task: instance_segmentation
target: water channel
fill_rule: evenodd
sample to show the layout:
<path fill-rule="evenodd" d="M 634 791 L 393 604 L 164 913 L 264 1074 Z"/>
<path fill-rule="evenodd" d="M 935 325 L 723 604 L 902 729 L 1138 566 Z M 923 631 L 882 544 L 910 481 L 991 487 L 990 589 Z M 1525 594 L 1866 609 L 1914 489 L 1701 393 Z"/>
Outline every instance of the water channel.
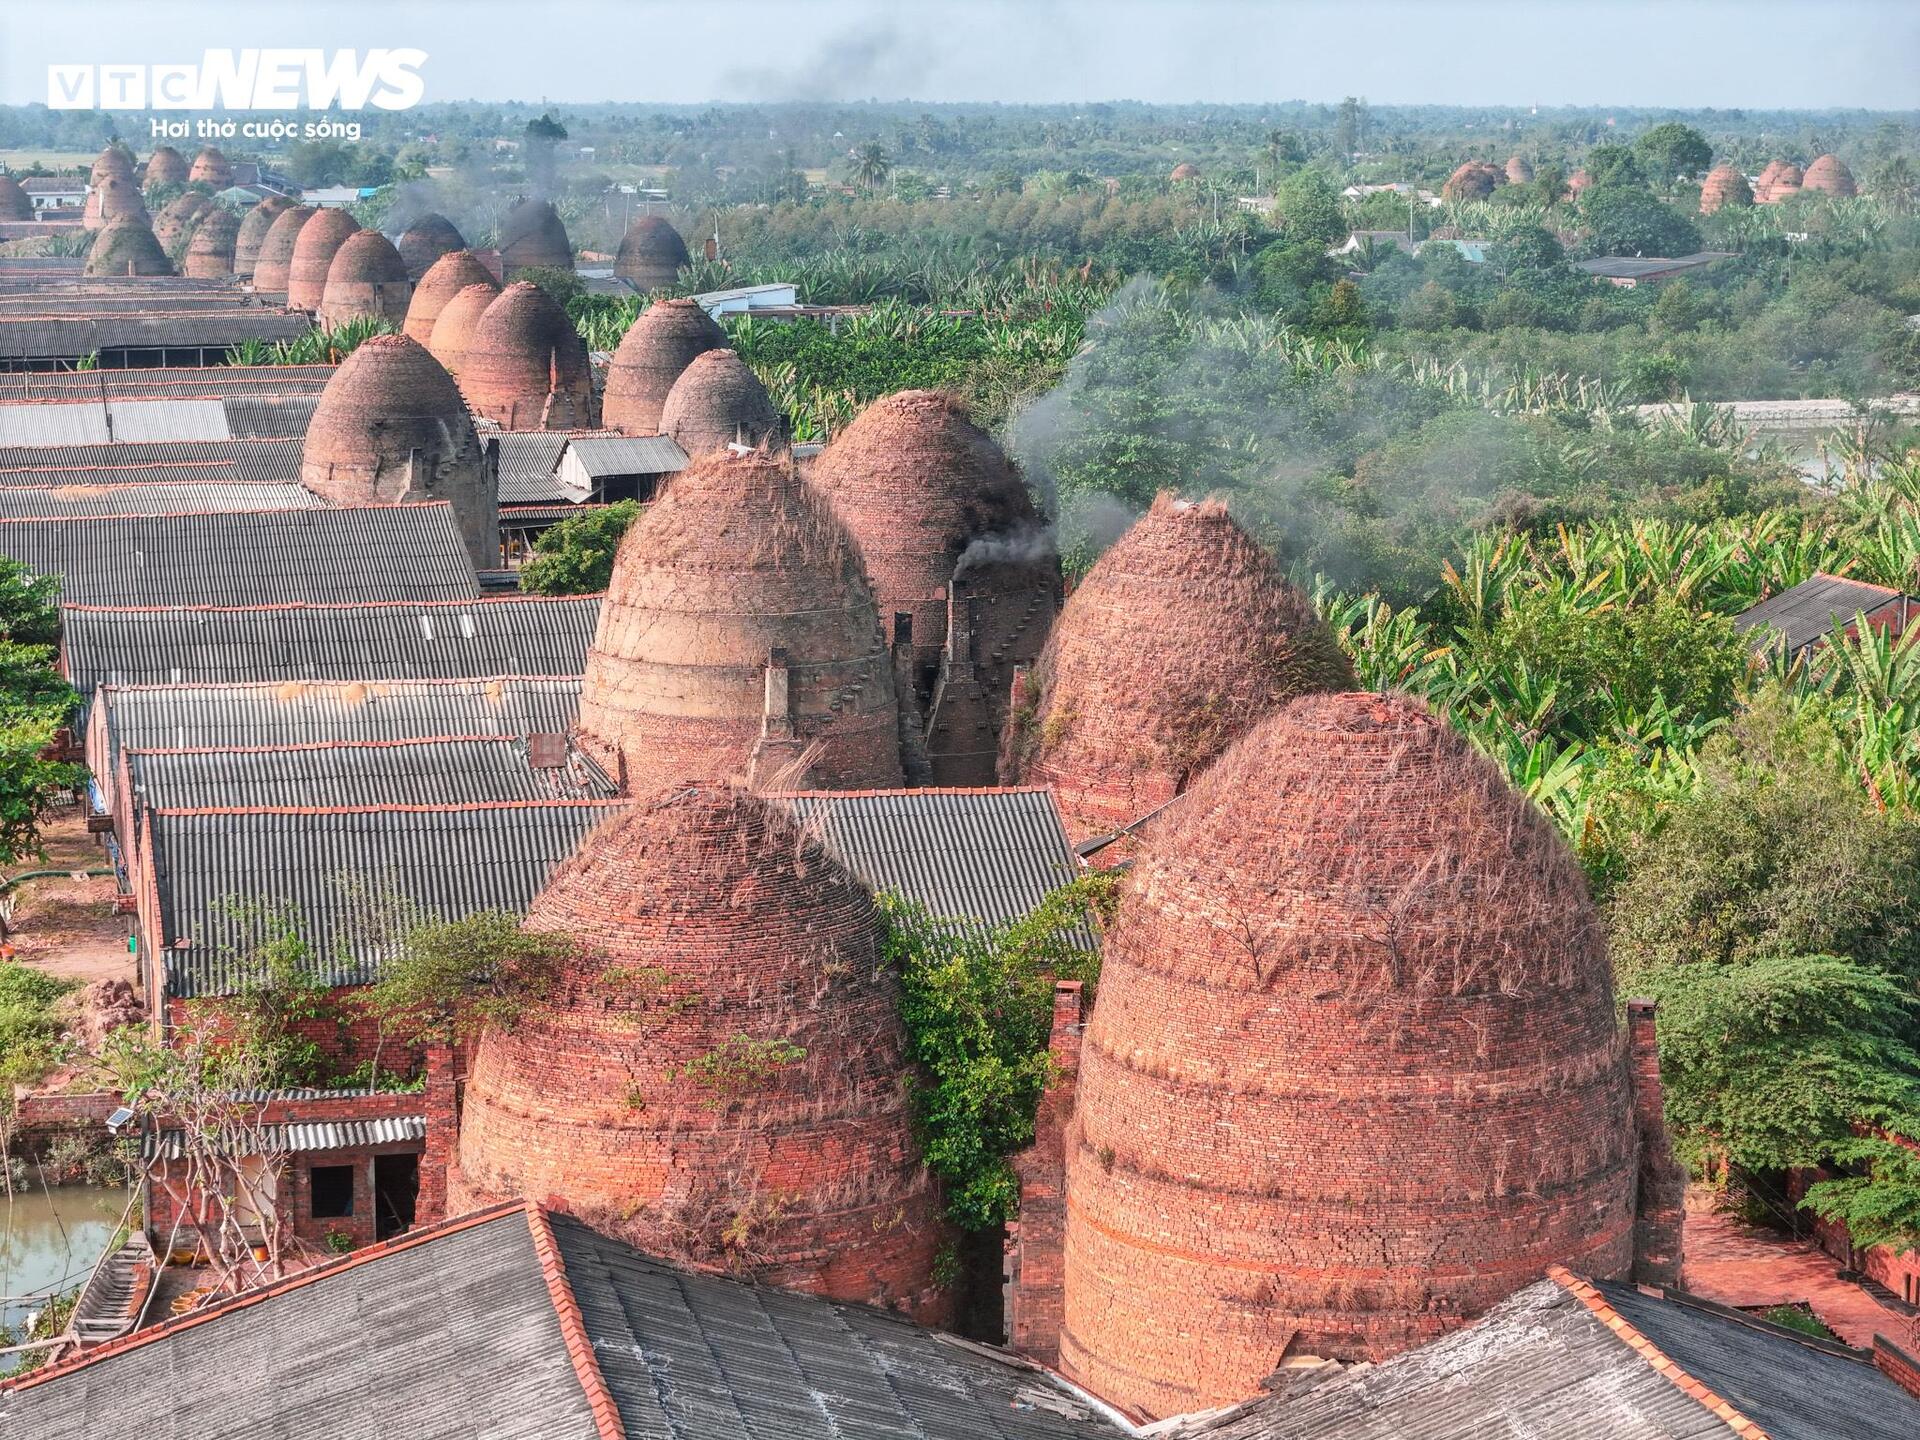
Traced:
<path fill-rule="evenodd" d="M 10 1201 L 0 1194 L 0 1324 L 15 1329 L 45 1303 L 47 1295 L 63 1293 L 82 1284 L 110 1241 L 127 1207 L 128 1194 L 122 1188 L 81 1185 L 59 1186 L 44 1191 L 30 1175 L 28 1188 L 17 1189 Z"/>

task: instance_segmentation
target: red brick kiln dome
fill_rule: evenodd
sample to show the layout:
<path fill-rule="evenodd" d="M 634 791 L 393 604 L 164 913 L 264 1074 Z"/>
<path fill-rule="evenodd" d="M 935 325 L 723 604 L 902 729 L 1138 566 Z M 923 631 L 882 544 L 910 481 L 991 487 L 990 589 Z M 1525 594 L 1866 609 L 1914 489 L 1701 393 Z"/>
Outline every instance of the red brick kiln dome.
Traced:
<path fill-rule="evenodd" d="M 1106 940 L 1099 1000 L 1085 1035 L 1068 1149 L 1063 1370 L 1106 1399 L 1159 1416 L 1250 1397 L 1285 1353 L 1378 1361 L 1463 1324 L 1555 1263 L 1608 1279 L 1631 1269 L 1637 1143 L 1625 1046 L 1616 1024 L 1604 935 L 1578 867 L 1548 821 L 1451 727 L 1406 696 L 1351 694 L 1305 696 L 1269 717 L 1206 773 L 1145 847 Z"/>
<path fill-rule="evenodd" d="M 527 929 L 574 937 L 580 948 L 551 995 L 508 1030 L 483 1035 L 465 1091 L 453 1201 L 461 1207 L 511 1195 L 556 1203 L 655 1254 L 841 1300 L 906 1308 L 927 1321 L 945 1318 L 930 1276 L 943 1237 L 936 1194 L 912 1140 L 903 1082 L 909 1064 L 871 898 L 837 861 L 784 814 L 745 792 L 716 787 L 676 792 L 606 821 L 552 877 L 527 914 Z M 767 1046 L 790 1047 L 787 1058 L 732 1078 L 710 1077 L 712 1057 Z"/>
<path fill-rule="evenodd" d="M 1728 205 L 1747 207 L 1754 203 L 1754 191 L 1742 173 L 1732 164 L 1724 164 L 1711 170 L 1701 186 L 1700 213 L 1711 214 Z"/>
<path fill-rule="evenodd" d="M 474 329 L 500 292 L 498 284 L 489 276 L 485 282 L 477 282 L 457 292 L 440 311 L 433 324 L 429 346 L 430 352 L 457 381 L 460 376 Z"/>
<path fill-rule="evenodd" d="M 24 221 L 33 219 L 33 208 L 30 198 L 12 175 L 0 175 L 0 220 L 11 221 Z"/>
<path fill-rule="evenodd" d="M 174 266 L 143 216 L 131 216 L 114 220 L 99 231 L 89 252 L 83 272 L 90 276 L 170 276 L 176 273 Z"/>
<path fill-rule="evenodd" d="M 155 145 L 151 155 L 147 156 L 147 167 L 142 179 L 149 185 L 184 185 L 187 181 L 187 158 L 170 145 Z"/>
<path fill-rule="evenodd" d="M 96 188 L 108 178 L 132 181 L 135 177 L 135 158 L 129 148 L 120 142 L 113 142 L 104 147 L 90 168 L 89 183 Z M 155 183 L 157 177 L 152 176 L 152 159 L 149 160 L 147 184 Z M 184 165 L 181 174 L 174 178 L 185 180 Z M 161 150 L 155 150 L 155 157 L 159 156 Z"/>
<path fill-rule="evenodd" d="M 632 435 L 660 434 L 662 409 L 673 385 L 698 355 L 729 345 L 724 330 L 692 299 L 654 302 L 626 331 L 612 357 L 607 374 L 603 405 L 603 423 Z"/>
<path fill-rule="evenodd" d="M 660 431 L 674 439 L 690 457 L 716 451 L 736 442 L 750 445 L 784 441 L 784 423 L 761 381 L 730 348 L 716 348 L 704 352 L 692 360 L 672 387 L 661 408 Z"/>
<path fill-rule="evenodd" d="M 310 420 L 303 443 L 301 481 L 307 488 L 337 506 L 427 499 L 450 501 L 476 568 L 498 567 L 497 498 L 471 417 L 451 376 L 423 347 L 401 334 L 371 337 L 354 350 L 329 379 Z"/>
<path fill-rule="evenodd" d="M 1488 163 L 1468 161 L 1462 164 L 1453 172 L 1443 186 L 1443 196 L 1450 200 L 1475 200 L 1487 198 L 1505 178 L 1505 173 Z"/>
<path fill-rule="evenodd" d="M 380 231 L 363 229 L 351 234 L 339 247 L 330 263 L 317 318 L 322 325 L 331 329 L 356 318 L 383 319 L 399 326 L 406 318 L 413 290 L 404 261 L 393 244 Z"/>
<path fill-rule="evenodd" d="M 1179 182 L 1195 180 L 1199 178 L 1200 173 L 1197 167 L 1189 162 L 1183 162 L 1175 166 L 1169 177 L 1170 181 Z"/>
<path fill-rule="evenodd" d="M 190 279 L 220 279 L 232 276 L 235 248 L 241 224 L 240 218 L 222 207 L 213 206 L 194 227 L 181 272 Z"/>
<path fill-rule="evenodd" d="M 1535 178 L 1535 172 L 1529 160 L 1523 155 L 1516 153 L 1507 160 L 1503 171 L 1508 182 L 1516 185 L 1532 183 Z"/>
<path fill-rule="evenodd" d="M 690 263 L 690 255 L 684 240 L 670 222 L 659 216 L 644 215 L 632 221 L 623 237 L 615 259 L 614 275 L 645 292 L 674 284 L 681 268 Z"/>
<path fill-rule="evenodd" d="M 249 209 L 241 219 L 235 243 L 233 269 L 235 275 L 244 278 L 253 277 L 261 249 L 273 224 L 294 202 L 278 195 L 268 197 Z"/>
<path fill-rule="evenodd" d="M 564 312 L 545 292 L 527 281 L 508 285 L 488 306 L 474 326 L 459 365 L 460 384 L 475 412 L 510 430 L 570 430 L 594 425 L 591 375 L 585 345 Z"/>
<path fill-rule="evenodd" d="M 287 304 L 290 309 L 317 312 L 323 299 L 326 281 L 333 259 L 347 239 L 361 229 L 357 220 L 342 208 L 321 208 L 300 228 L 293 249 L 288 276 Z"/>
<path fill-rule="evenodd" d="M 1755 186 L 1755 195 L 1757 203 L 1777 203 L 1802 189 L 1803 176 L 1800 167 L 1789 161 L 1777 159 L 1768 164 L 1762 172 Z"/>
<path fill-rule="evenodd" d="M 398 251 L 406 265 L 408 277 L 416 286 L 432 266 L 445 255 L 467 249 L 466 242 L 456 227 L 442 215 L 430 212 L 417 217 L 402 233 L 397 243 Z"/>
<path fill-rule="evenodd" d="M 234 173 L 232 165 L 222 151 L 212 146 L 207 146 L 198 152 L 192 164 L 187 178 L 190 183 L 206 184 L 216 191 L 230 187 L 234 182 Z"/>
<path fill-rule="evenodd" d="M 315 208 L 301 205 L 292 205 L 285 209 L 271 224 L 256 256 L 253 278 L 254 289 L 258 292 L 284 294 L 288 291 L 292 257 L 300 232 L 318 212 Z"/>
<path fill-rule="evenodd" d="M 152 224 L 153 232 L 164 248 L 173 251 L 178 244 L 190 236 L 197 223 L 215 205 L 206 195 L 197 191 L 186 191 L 164 206 L 154 218 Z"/>
<path fill-rule="evenodd" d="M 1806 169 L 1800 185 L 1805 190 L 1821 192 L 1836 196 L 1849 197 L 1858 193 L 1854 179 L 1846 164 L 1833 154 L 1823 154 L 1814 160 Z"/>
<path fill-rule="evenodd" d="M 554 268 L 571 272 L 574 263 L 571 243 L 558 213 L 549 201 L 527 199 L 518 204 L 502 219 L 499 251 L 504 273 L 509 280 L 528 268 Z"/>
<path fill-rule="evenodd" d="M 1576 197 L 1593 183 L 1590 174 L 1584 167 L 1576 169 L 1568 178 L 1567 187 L 1569 192 Z"/>
<path fill-rule="evenodd" d="M 1237 525 L 1220 502 L 1190 503 L 1165 494 L 1093 567 L 1069 597 L 1029 681 L 1031 706 L 1015 717 L 1009 758 L 1022 781 L 1052 785 L 1069 832 L 1076 841 L 1111 833 L 1171 799 L 1244 732 L 1278 706 L 1303 693 L 1351 687 L 1352 667 L 1307 597 L 1279 574 L 1272 556 Z"/>
<path fill-rule="evenodd" d="M 482 287 L 491 295 L 497 294 L 499 287 L 486 267 L 471 252 L 461 249 L 443 255 L 432 263 L 414 287 L 405 318 L 404 331 L 421 344 L 430 346 L 436 322 L 449 303 L 462 291 L 470 287 Z M 490 299 L 475 310 L 473 318 L 477 319 Z"/>
<path fill-rule="evenodd" d="M 901 788 L 900 722 L 888 654 L 858 551 L 826 501 L 781 458 L 716 452 L 673 476 L 623 539 L 587 661 L 579 722 L 585 743 L 630 794 L 657 793 L 679 785 L 745 776 L 758 788 Z"/>
<path fill-rule="evenodd" d="M 89 230 L 101 230 L 115 220 L 132 219 L 148 225 L 148 215 L 140 189 L 130 178 L 109 176 L 98 181 L 88 197 L 83 212 L 83 226 Z"/>

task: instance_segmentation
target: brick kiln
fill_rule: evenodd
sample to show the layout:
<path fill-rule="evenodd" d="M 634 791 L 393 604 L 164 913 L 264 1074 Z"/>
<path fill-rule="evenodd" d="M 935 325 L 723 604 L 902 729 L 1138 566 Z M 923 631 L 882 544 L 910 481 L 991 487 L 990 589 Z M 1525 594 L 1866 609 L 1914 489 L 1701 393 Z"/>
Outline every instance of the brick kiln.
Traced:
<path fill-rule="evenodd" d="M 477 302 L 472 318 L 475 322 L 499 287 L 483 263 L 468 250 L 458 249 L 441 256 L 433 262 L 414 286 L 403 326 L 405 334 L 432 349 L 432 338 L 438 318 L 456 296 L 468 287 L 479 287 L 488 292 L 488 298 Z M 402 258 L 405 253 L 403 236 Z"/>
<path fill-rule="evenodd" d="M 0 175 L 0 221 L 29 221 L 33 219 L 33 209 L 31 199 L 12 175 Z"/>
<path fill-rule="evenodd" d="M 504 274 L 510 281 L 521 271 L 533 268 L 552 268 L 570 272 L 573 268 L 573 250 L 563 223 L 553 205 L 545 200 L 525 199 L 509 210 L 501 223 L 499 252 Z"/>
<path fill-rule="evenodd" d="M 1838 197 L 1850 197 L 1858 193 L 1854 178 L 1846 164 L 1833 154 L 1823 154 L 1808 165 L 1801 181 L 1801 189 L 1818 192 Z"/>
<path fill-rule="evenodd" d="M 675 382 L 662 405 L 660 431 L 674 439 L 689 456 L 703 455 L 737 442 L 751 446 L 784 441 L 785 423 L 757 376 L 730 347 L 707 350 L 693 359 Z"/>
<path fill-rule="evenodd" d="M 1444 198 L 1450 200 L 1480 200 L 1488 198 L 1497 187 L 1506 181 L 1506 172 L 1486 162 L 1467 161 L 1457 167 L 1444 184 L 1442 192 Z"/>
<path fill-rule="evenodd" d="M 1616 1021 L 1604 935 L 1578 867 L 1550 823 L 1453 729 L 1406 696 L 1343 693 L 1300 698 L 1264 721 L 1199 780 L 1133 869 L 1107 940 L 1099 997 L 1081 1049 L 1075 1113 L 1066 1133 L 1063 1370 L 1105 1398 L 1156 1417 L 1246 1398 L 1287 1354 L 1378 1361 L 1462 1325 L 1557 1262 L 1593 1277 L 1623 1277 L 1633 1268 L 1637 1141 L 1628 1055 Z"/>
<path fill-rule="evenodd" d="M 317 312 L 323 299 L 326 281 L 333 259 L 347 239 L 361 229 L 358 221 L 343 208 L 321 208 L 300 227 L 292 251 L 288 274 L 287 305 L 289 309 Z"/>
<path fill-rule="evenodd" d="M 1535 177 L 1535 172 L 1529 160 L 1523 155 L 1516 153 L 1505 162 L 1504 173 L 1508 183 L 1517 185 L 1533 183 Z"/>
<path fill-rule="evenodd" d="M 303 441 L 301 481 L 307 488 L 336 506 L 422 500 L 449 500 L 476 569 L 499 566 L 497 484 L 488 467 L 475 428 L 452 378 L 419 344 L 402 335 L 379 335 L 361 343 L 335 371 L 318 400 Z"/>
<path fill-rule="evenodd" d="M 991 437 L 974 425 L 959 402 L 931 391 L 905 391 L 873 402 L 816 460 L 810 479 L 832 502 L 864 556 L 880 614 L 897 652 L 910 646 L 909 682 L 926 727 L 933 784 L 991 785 L 1015 667 L 1037 659 L 1060 601 L 1060 567 L 1054 545 L 1017 471 Z"/>
<path fill-rule="evenodd" d="M 84 264 L 84 273 L 89 276 L 172 276 L 176 271 L 144 217 L 143 213 L 116 219 L 100 230 Z"/>
<path fill-rule="evenodd" d="M 1352 668 L 1306 596 L 1279 574 L 1272 556 L 1241 529 L 1220 502 L 1191 503 L 1163 493 L 1144 516 L 1096 563 L 1067 601 L 1039 660 L 1015 697 L 1005 760 L 1009 780 L 1052 785 L 1068 830 L 1076 842 L 1112 832 L 1162 805 L 1252 725 L 1285 701 L 1307 692 L 1350 687 Z"/>
<path fill-rule="evenodd" d="M 257 293 L 285 294 L 289 288 L 292 257 L 301 229 L 319 213 L 315 208 L 302 205 L 290 205 L 275 218 L 266 233 L 256 258 L 252 284 Z"/>
<path fill-rule="evenodd" d="M 721 452 L 702 457 L 672 478 L 626 533 L 586 662 L 579 723 L 583 743 L 630 795 L 654 794 L 688 783 L 747 776 L 757 788 L 884 789 L 903 785 L 900 720 L 889 657 L 857 549 L 827 504 L 782 458 Z"/>
<path fill-rule="evenodd" d="M 427 272 L 445 255 L 465 250 L 466 242 L 456 227 L 439 213 L 429 212 L 418 216 L 402 233 L 397 243 L 397 249 L 405 264 L 409 280 L 417 286 Z"/>
<path fill-rule="evenodd" d="M 1730 164 L 1723 164 L 1712 169 L 1703 183 L 1699 206 L 1701 214 L 1711 214 L 1728 205 L 1744 207 L 1754 204 L 1754 191 L 1738 168 Z"/>
<path fill-rule="evenodd" d="M 527 928 L 574 937 L 581 945 L 551 995 L 508 1030 L 482 1036 L 466 1087 L 451 1200 L 456 1211 L 514 1195 L 564 1209 L 652 1253 L 838 1299 L 903 1308 L 930 1324 L 949 1318 L 930 1277 L 943 1237 L 935 1189 L 913 1143 L 902 1076 L 909 1066 L 891 978 L 879 959 L 876 909 L 864 888 L 808 833 L 758 798 L 723 786 L 676 792 L 606 822 L 552 877 L 527 914 Z"/>
<path fill-rule="evenodd" d="M 241 223 L 240 217 L 222 207 L 216 206 L 200 218 L 194 229 L 184 257 L 182 272 L 189 279 L 224 279 L 233 276 L 234 256 Z"/>
<path fill-rule="evenodd" d="M 1802 187 L 1803 175 L 1799 166 L 1782 158 L 1770 162 L 1763 170 L 1754 188 L 1756 202 L 1764 204 L 1777 203 L 1799 192 Z"/>
<path fill-rule="evenodd" d="M 322 327 L 335 328 L 355 319 L 380 319 L 399 325 L 406 319 L 413 289 L 405 263 L 396 247 L 378 230 L 364 229 L 349 236 L 339 247 L 330 263 L 317 318 Z"/>
<path fill-rule="evenodd" d="M 135 178 L 135 158 L 123 143 L 115 141 L 105 146 L 93 163 L 90 171 L 89 184 L 96 189 L 109 178 L 132 182 Z M 153 184 L 165 179 L 185 180 L 185 167 L 178 154 L 163 146 L 157 148 L 149 162 L 146 183 Z M 172 155 L 174 162 L 181 162 L 178 175 L 153 175 L 152 170 L 153 159 L 159 159 L 163 151 Z"/>
<path fill-rule="evenodd" d="M 509 430 L 569 430 L 594 427 L 592 383 L 586 346 L 563 310 L 541 289 L 525 281 L 510 284 L 490 303 L 474 325 L 464 350 L 457 347 L 459 383 L 474 411 Z"/>
<path fill-rule="evenodd" d="M 234 182 L 234 172 L 231 163 L 220 149 L 208 145 L 198 152 L 186 177 L 189 183 L 204 184 L 217 191 L 231 187 Z"/>
<path fill-rule="evenodd" d="M 294 203 L 285 197 L 275 195 L 267 197 L 247 211 L 241 220 L 234 248 L 233 273 L 240 278 L 252 278 L 263 245 L 273 224 Z"/>
<path fill-rule="evenodd" d="M 215 205 L 206 195 L 197 191 L 186 191 L 167 204 L 153 217 L 152 226 L 155 235 L 165 249 L 174 252 L 176 245 L 188 238 L 198 222 Z"/>
<path fill-rule="evenodd" d="M 705 352 L 728 347 L 726 334 L 698 303 L 688 298 L 655 302 L 628 327 L 610 361 L 603 400 L 603 423 L 633 436 L 661 434 L 661 415 L 669 392 L 693 360 Z"/>
<path fill-rule="evenodd" d="M 477 281 L 460 290 L 448 301 L 435 317 L 429 341 L 430 352 L 457 381 L 460 377 L 474 330 L 500 292 L 499 284 L 490 275 L 483 281 Z"/>
<path fill-rule="evenodd" d="M 644 215 L 633 220 L 624 234 L 615 259 L 614 275 L 643 292 L 673 286 L 681 268 L 690 263 L 690 255 L 684 240 L 670 222 L 660 216 Z"/>
<path fill-rule="evenodd" d="M 148 226 L 149 218 L 140 189 L 131 178 L 110 175 L 94 182 L 94 187 L 87 198 L 83 212 L 83 228 L 92 231 L 100 231 L 115 220 L 136 220 L 144 227 Z"/>

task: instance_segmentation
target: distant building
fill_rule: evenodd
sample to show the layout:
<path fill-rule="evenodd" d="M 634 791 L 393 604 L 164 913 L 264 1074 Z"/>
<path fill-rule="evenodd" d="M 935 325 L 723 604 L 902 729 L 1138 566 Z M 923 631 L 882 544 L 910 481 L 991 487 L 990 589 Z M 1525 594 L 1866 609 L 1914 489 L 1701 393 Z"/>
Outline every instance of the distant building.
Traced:
<path fill-rule="evenodd" d="M 1605 280 L 1618 287 L 1630 289 L 1642 284 L 1658 283 L 1705 267 L 1728 256 L 1731 252 L 1698 252 L 1690 255 L 1676 258 L 1654 257 L 1603 257 L 1577 262 L 1576 268 L 1591 276 Z"/>
<path fill-rule="evenodd" d="M 21 187 L 28 195 L 36 211 L 84 207 L 89 188 L 84 178 L 73 177 L 30 177 L 21 181 Z"/>
<path fill-rule="evenodd" d="M 1856 633 L 1857 617 L 1863 616 L 1868 625 L 1897 638 L 1920 611 L 1920 599 L 1895 589 L 1818 572 L 1810 578 L 1763 601 L 1734 618 L 1736 628 L 1747 633 L 1755 649 L 1768 649 L 1784 643 L 1789 660 L 1800 657 L 1829 639 L 1836 624 L 1850 634 Z"/>
<path fill-rule="evenodd" d="M 770 283 L 704 293 L 692 297 L 712 318 L 724 314 L 740 314 L 768 308 L 795 306 L 798 302 L 796 285 L 791 283 Z"/>

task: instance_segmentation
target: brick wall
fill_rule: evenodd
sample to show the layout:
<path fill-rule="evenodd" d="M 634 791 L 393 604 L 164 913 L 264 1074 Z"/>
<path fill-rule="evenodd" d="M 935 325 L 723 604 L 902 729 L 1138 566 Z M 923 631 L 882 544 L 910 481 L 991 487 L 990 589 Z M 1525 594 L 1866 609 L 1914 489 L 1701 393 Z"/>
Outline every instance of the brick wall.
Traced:
<path fill-rule="evenodd" d="M 1685 1171 L 1674 1157 L 1664 1121 L 1664 1099 L 1656 1032 L 1656 1001 L 1636 998 L 1627 1003 L 1629 1063 L 1633 1080 L 1635 1122 L 1640 1149 L 1634 1234 L 1634 1279 L 1640 1284 L 1665 1288 L 1680 1286 L 1683 1266 Z"/>
<path fill-rule="evenodd" d="M 1875 1365 L 1879 1369 L 1910 1395 L 1920 1400 L 1920 1362 L 1911 1354 L 1883 1335 L 1877 1334 L 1873 1338 L 1872 1354 Z"/>
<path fill-rule="evenodd" d="M 315 1044 L 327 1063 L 343 1074 L 373 1059 L 377 1049 L 382 1074 L 409 1076 L 417 1074 L 424 1059 L 424 1047 L 389 1033 L 383 1042 L 378 1021 L 360 1011 L 354 1000 L 365 987 L 343 986 L 328 990 L 322 1015 L 292 1023 L 291 1032 Z M 187 1000 L 169 996 L 165 1009 L 170 1036 L 190 1031 L 196 1023 L 220 1025 L 220 999 Z"/>
<path fill-rule="evenodd" d="M 1007 1342 L 1013 1349 L 1050 1367 L 1057 1367 L 1064 1308 L 1064 1247 L 1066 1216 L 1065 1151 L 1067 1130 L 1073 1114 L 1083 1027 L 1081 982 L 1060 981 L 1056 982 L 1050 1051 L 1061 1073 L 1043 1096 L 1037 1113 L 1035 1143 L 1013 1158 L 1020 1183 L 1019 1219 L 1009 1224 L 1006 1245 L 1006 1296 Z"/>
<path fill-rule="evenodd" d="M 1855 1247 L 1845 1222 L 1825 1220 L 1805 1210 L 1816 1243 L 1841 1266 L 1856 1270 L 1883 1286 L 1908 1303 L 1920 1305 L 1920 1250 L 1911 1249 L 1898 1251 L 1883 1245 L 1861 1248 Z M 1788 1189 L 1791 1197 L 1797 1202 L 1812 1184 L 1832 1176 L 1824 1169 L 1810 1168 L 1790 1171 Z"/>

